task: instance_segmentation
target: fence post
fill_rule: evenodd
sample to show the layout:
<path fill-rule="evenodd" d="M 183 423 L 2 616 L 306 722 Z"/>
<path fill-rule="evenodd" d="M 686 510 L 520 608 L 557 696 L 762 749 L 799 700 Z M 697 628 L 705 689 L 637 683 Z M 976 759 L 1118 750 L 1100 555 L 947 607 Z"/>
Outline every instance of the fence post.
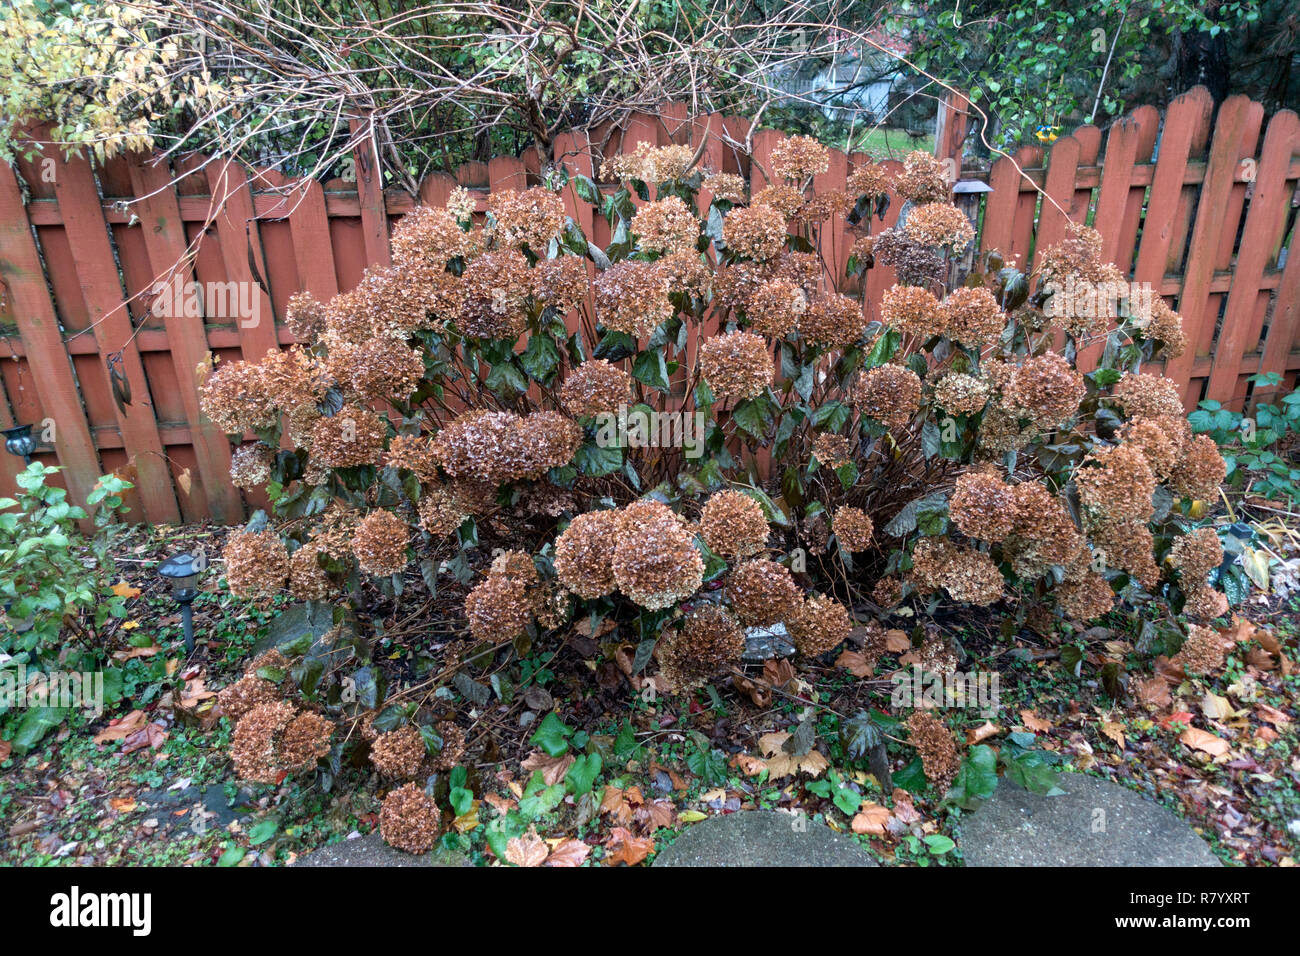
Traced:
<path fill-rule="evenodd" d="M 942 161 L 952 160 L 951 170 L 954 183 L 961 178 L 963 147 L 969 130 L 970 120 L 970 101 L 964 94 L 948 91 L 941 100 L 936 118 L 934 145 L 934 155 Z"/>

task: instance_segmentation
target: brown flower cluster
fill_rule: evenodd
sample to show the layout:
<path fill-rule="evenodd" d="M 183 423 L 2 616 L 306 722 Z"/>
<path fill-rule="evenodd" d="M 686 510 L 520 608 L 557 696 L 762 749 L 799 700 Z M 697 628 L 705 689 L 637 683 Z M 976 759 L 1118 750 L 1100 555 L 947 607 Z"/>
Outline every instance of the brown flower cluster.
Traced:
<path fill-rule="evenodd" d="M 718 172 L 705 177 L 702 183 L 702 190 L 712 192 L 713 198 L 733 203 L 745 203 L 747 195 L 747 186 L 745 181 L 740 175 Z"/>
<path fill-rule="evenodd" d="M 635 603 L 650 610 L 666 608 L 694 594 L 702 584 L 704 567 L 700 552 L 695 548 L 693 536 L 679 516 L 657 501 L 643 499 L 621 510 L 611 567 L 619 590 Z"/>
<path fill-rule="evenodd" d="M 797 326 L 802 336 L 811 343 L 830 348 L 846 348 L 857 342 L 867 327 L 868 322 L 860 302 L 854 298 L 837 293 L 817 294 L 797 319 Z"/>
<path fill-rule="evenodd" d="M 441 816 L 434 801 L 416 784 L 409 783 L 388 793 L 383 802 L 380 812 L 380 833 L 385 842 L 398 849 L 414 854 L 422 854 L 431 850 L 441 833 Z"/>
<path fill-rule="evenodd" d="M 1016 493 L 994 472 L 970 471 L 958 476 L 949 504 L 949 516 L 960 531 L 969 537 L 995 543 L 1003 541 L 1014 529 L 1016 521 Z"/>
<path fill-rule="evenodd" d="M 764 550 L 769 531 L 769 527 L 761 507 L 755 499 L 741 492 L 728 489 L 713 494 L 702 508 L 700 519 L 700 532 L 711 551 L 725 558 L 748 557 Z"/>
<path fill-rule="evenodd" d="M 497 485 L 525 478 L 536 478 L 571 461 L 581 442 L 583 432 L 575 423 L 556 412 L 542 411 L 523 416 L 508 412 L 476 410 L 463 413 L 439 431 L 431 445 L 434 458 L 447 474 L 453 478 L 476 479 Z"/>
<path fill-rule="evenodd" d="M 837 469 L 854 462 L 854 444 L 850 438 L 827 432 L 818 434 L 814 439 L 811 452 L 818 462 L 831 469 Z"/>
<path fill-rule="evenodd" d="M 1212 676 L 1224 667 L 1230 647 L 1228 640 L 1214 629 L 1198 625 L 1191 625 L 1186 639 L 1179 651 L 1171 659 L 1171 663 L 1193 673 L 1204 676 Z"/>
<path fill-rule="evenodd" d="M 800 183 L 812 176 L 826 172 L 829 167 L 829 150 L 813 137 L 805 135 L 794 135 L 783 139 L 772 148 L 771 163 L 775 177 Z"/>
<path fill-rule="evenodd" d="M 476 639 L 497 642 L 510 640 L 525 632 L 536 616 L 539 605 L 540 592 L 538 588 L 540 579 L 531 558 L 522 552 L 512 551 L 497 556 L 483 581 L 470 591 L 465 600 L 465 608 L 471 632 Z"/>
<path fill-rule="evenodd" d="M 1004 392 L 1005 398 L 1041 429 L 1050 429 L 1060 426 L 1074 416 L 1087 393 L 1084 377 L 1059 353 L 1047 352 L 1041 355 L 1028 357 L 1015 371 Z"/>
<path fill-rule="evenodd" d="M 334 297 L 327 306 L 326 335 L 337 341 L 361 342 L 377 336 L 386 336 L 401 341 L 406 340 L 417 330 L 431 326 L 433 317 L 446 318 L 459 300 L 462 288 L 454 277 L 438 268 L 409 266 L 368 268 L 357 286 Z"/>
<path fill-rule="evenodd" d="M 239 361 L 230 363 L 222 363 L 199 387 L 200 402 L 204 414 L 225 433 L 241 435 L 247 431 L 274 427 L 280 418 L 276 398 L 270 392 L 259 364 Z"/>
<path fill-rule="evenodd" d="M 1052 592 L 1060 608 L 1067 617 L 1084 622 L 1093 620 L 1109 611 L 1113 607 L 1115 595 L 1108 582 L 1090 567 L 1086 553 L 1067 570 L 1064 579 Z"/>
<path fill-rule="evenodd" d="M 758 334 L 774 338 L 781 338 L 794 329 L 801 316 L 808 310 L 808 299 L 803 289 L 789 278 L 774 278 L 760 284 L 749 297 L 744 306 L 746 318 L 751 329 Z"/>
<path fill-rule="evenodd" d="M 579 419 L 594 417 L 602 413 L 614 413 L 622 403 L 627 402 L 632 392 L 632 378 L 624 369 L 604 359 L 588 359 L 571 371 L 561 387 L 559 395 L 560 403 L 570 414 Z"/>
<path fill-rule="evenodd" d="M 746 208 L 737 208 L 730 211 L 723 222 L 723 238 L 726 248 L 740 256 L 757 261 L 765 261 L 774 258 L 784 249 L 787 236 L 787 221 L 779 210 L 769 205 L 756 205 Z"/>
<path fill-rule="evenodd" d="M 868 162 L 855 168 L 847 178 L 847 192 L 854 197 L 868 196 L 873 198 L 888 195 L 893 187 L 894 176 L 884 165 Z"/>
<path fill-rule="evenodd" d="M 544 257 L 551 240 L 558 236 L 563 227 L 565 214 L 563 202 L 559 195 L 541 187 L 535 187 L 522 191 L 493 191 L 489 198 L 489 212 L 495 220 L 494 238 L 499 245 L 520 248 L 527 247 L 537 256 Z"/>
<path fill-rule="evenodd" d="M 732 614 L 718 604 L 706 603 L 695 608 L 686 615 L 678 628 L 668 630 L 655 649 L 660 666 L 660 674 L 672 693 L 684 693 L 704 685 L 728 664 L 740 659 L 745 647 L 744 633 Z"/>
<path fill-rule="evenodd" d="M 294 551 L 289 560 L 289 571 L 288 590 L 297 599 L 307 601 L 323 601 L 334 591 L 326 572 L 321 566 L 320 559 L 322 547 L 314 542 L 308 542 Z"/>
<path fill-rule="evenodd" d="M 869 549 L 874 533 L 874 525 L 869 515 L 858 507 L 844 506 L 837 509 L 832 519 L 832 529 L 841 548 L 849 552 L 860 552 Z"/>
<path fill-rule="evenodd" d="M 371 746 L 370 761 L 381 774 L 392 779 L 410 780 L 419 777 L 427 755 L 427 750 L 423 736 L 417 727 L 408 724 L 398 729 L 378 735 Z"/>
<path fill-rule="evenodd" d="M 583 259 L 570 255 L 563 255 L 556 258 L 539 261 L 533 271 L 533 298 L 541 306 L 554 308 L 561 313 L 566 313 L 576 308 L 584 299 L 588 290 L 589 280 L 587 265 Z"/>
<path fill-rule="evenodd" d="M 671 145 L 658 147 L 641 140 L 631 152 L 625 152 L 606 159 L 601 166 L 600 173 L 601 179 L 622 181 L 639 180 L 648 184 L 656 184 L 683 178 L 690 171 L 694 153 L 691 147 L 683 145 Z"/>
<path fill-rule="evenodd" d="M 803 595 L 788 569 L 783 565 L 769 559 L 757 559 L 740 563 L 728 575 L 725 591 L 732 609 L 743 623 L 750 626 L 765 626 L 791 622 L 802 607 Z"/>
<path fill-rule="evenodd" d="M 937 201 L 917 205 L 908 212 L 903 228 L 910 239 L 923 245 L 948 247 L 959 254 L 974 239 L 974 230 L 964 213 L 950 202 Z"/>
<path fill-rule="evenodd" d="M 904 428 L 921 406 L 922 386 L 920 378 L 912 371 L 899 365 L 888 364 L 870 369 L 858 382 L 854 395 L 854 401 L 860 412 L 875 419 L 890 428 Z"/>
<path fill-rule="evenodd" d="M 1109 448 L 1099 448 L 1084 459 L 1075 477 L 1081 503 L 1092 520 L 1109 523 L 1148 520 L 1153 510 L 1152 497 L 1155 491 L 1156 479 L 1145 456 L 1138 450 L 1125 445 L 1119 445 Z"/>
<path fill-rule="evenodd" d="M 450 259 L 469 256 L 475 250 L 476 238 L 473 233 L 462 228 L 458 222 L 456 212 L 450 208 L 419 206 L 402 216 L 393 231 L 390 244 L 394 264 L 401 269 L 422 268 L 443 271 Z"/>
<path fill-rule="evenodd" d="M 237 724 L 249 711 L 261 705 L 275 702 L 278 698 L 277 686 L 269 680 L 258 676 L 253 672 L 244 675 L 238 680 L 222 689 L 218 694 L 218 703 L 222 712 L 233 724 Z"/>
<path fill-rule="evenodd" d="M 269 530 L 254 532 L 236 530 L 228 536 L 223 552 L 223 557 L 226 567 L 226 579 L 232 593 L 240 597 L 252 598 L 265 597 L 283 588 L 289 573 L 289 555 L 278 534 Z"/>
<path fill-rule="evenodd" d="M 1225 555 L 1217 532 L 1211 527 L 1202 527 L 1179 537 L 1172 546 L 1168 559 L 1171 566 L 1177 570 L 1186 590 L 1191 591 L 1199 587 L 1206 586 L 1210 572 L 1220 566 Z"/>
<path fill-rule="evenodd" d="M 786 622 L 791 639 L 800 654 L 809 657 L 816 657 L 831 651 L 847 639 L 852 627 L 848 610 L 842 604 L 830 597 L 818 593 L 808 596 L 794 618 Z"/>
<path fill-rule="evenodd" d="M 962 287 L 955 290 L 944 299 L 941 306 L 942 315 L 940 324 L 949 338 L 968 348 L 981 349 L 994 345 L 998 340 L 1007 324 L 1007 316 L 1001 310 L 993 293 L 984 286 L 976 287 Z"/>
<path fill-rule="evenodd" d="M 954 542 L 946 537 L 924 537 L 916 543 L 912 557 L 911 581 L 920 593 L 932 593 L 940 589 L 946 590 L 953 600 L 982 606 L 992 604 L 1002 596 L 1003 588 L 1002 576 L 996 565 L 988 554 Z"/>
<path fill-rule="evenodd" d="M 694 215 L 680 197 L 669 196 L 643 205 L 636 210 L 631 221 L 631 229 L 643 250 L 667 255 L 694 252 L 699 233 L 698 225 Z"/>
<path fill-rule="evenodd" d="M 327 309 L 309 292 L 299 292 L 291 296 L 286 304 L 285 325 L 298 342 L 313 342 L 326 329 Z"/>
<path fill-rule="evenodd" d="M 482 254 L 468 263 L 459 281 L 460 305 L 455 317 L 458 330 L 466 337 L 516 340 L 527 328 L 527 300 L 533 292 L 535 271 L 529 268 L 527 259 L 515 248 L 507 248 Z"/>
<path fill-rule="evenodd" d="M 1184 611 L 1188 617 L 1194 620 L 1206 621 L 1227 616 L 1229 608 L 1226 596 L 1208 585 L 1196 588 L 1188 595 L 1184 607 Z"/>
<path fill-rule="evenodd" d="M 454 533 L 473 512 L 468 506 L 463 496 L 457 493 L 455 486 L 445 485 L 426 489 L 420 499 L 417 507 L 420 527 L 431 535 L 438 537 L 444 537 Z"/>
<path fill-rule="evenodd" d="M 1012 532 L 1005 540 L 1003 553 L 1010 558 L 1013 570 L 1017 576 L 1031 580 L 1044 574 L 1052 566 L 1067 566 L 1077 560 L 1085 546 L 1084 538 L 1076 526 L 1060 497 L 1038 482 L 1028 481 L 1014 485 L 1014 522 Z"/>
<path fill-rule="evenodd" d="M 554 563 L 557 576 L 562 584 L 580 598 L 593 599 L 612 593 L 617 587 L 612 568 L 617 531 L 620 526 L 619 511 L 604 510 L 578 513 L 556 540 Z"/>
<path fill-rule="evenodd" d="M 1191 440 L 1183 444 L 1180 455 L 1170 473 L 1169 484 L 1182 497 L 1194 499 L 1214 499 L 1219 493 L 1219 489 L 1226 476 L 1227 465 L 1212 437 L 1203 434 L 1194 436 Z"/>
<path fill-rule="evenodd" d="M 326 367 L 335 380 L 348 392 L 363 402 L 395 399 L 404 402 L 417 387 L 424 373 L 424 364 L 420 353 L 401 342 L 385 337 L 378 337 L 362 343 L 334 342 L 330 344 Z"/>
<path fill-rule="evenodd" d="M 1183 329 L 1181 316 L 1171 308 L 1162 296 L 1154 295 L 1152 303 L 1151 312 L 1143 330 L 1146 336 L 1161 343 L 1164 355 L 1171 358 L 1176 358 L 1182 355 L 1187 345 L 1187 336 Z"/>
<path fill-rule="evenodd" d="M 918 204 L 948 201 L 951 197 L 951 188 L 942 161 L 930 154 L 919 151 L 913 151 L 904 159 L 904 169 L 897 177 L 894 190 L 903 198 Z"/>
<path fill-rule="evenodd" d="M 717 397 L 740 400 L 753 398 L 761 394 L 772 382 L 775 372 L 773 361 L 766 340 L 758 335 L 737 330 L 708 338 L 700 345 L 698 358 L 702 374 Z"/>
<path fill-rule="evenodd" d="M 1184 417 L 1183 402 L 1175 382 L 1158 376 L 1134 373 L 1124 375 L 1114 387 L 1111 396 L 1121 408 L 1126 417 L 1155 419 L 1164 416 L 1179 419 Z"/>
<path fill-rule="evenodd" d="M 1162 425 L 1161 420 L 1151 419 L 1135 419 L 1124 424 L 1118 433 L 1123 446 L 1138 450 L 1146 460 L 1157 480 L 1163 481 L 1169 476 L 1178 458 L 1182 443 L 1174 440 Z"/>
<path fill-rule="evenodd" d="M 912 335 L 924 340 L 936 335 L 944 334 L 946 316 L 937 298 L 925 288 L 909 285 L 896 285 L 887 290 L 882 296 L 880 310 L 882 321 L 905 335 Z"/>
<path fill-rule="evenodd" d="M 336 468 L 374 464 L 381 457 L 388 428 L 383 419 L 371 409 L 348 404 L 334 416 L 323 416 L 315 420 L 311 428 L 310 443 L 312 461 L 330 468 Z"/>
<path fill-rule="evenodd" d="M 275 455 L 274 451 L 267 445 L 258 442 L 243 445 L 232 453 L 230 472 L 232 484 L 241 489 L 250 490 L 265 484 L 271 479 L 271 470 Z"/>
<path fill-rule="evenodd" d="M 906 721 L 910 742 L 920 754 L 925 777 L 935 786 L 937 792 L 946 792 L 960 765 L 960 757 L 951 732 L 938 718 L 924 711 L 914 711 Z"/>
<path fill-rule="evenodd" d="M 950 372 L 939 379 L 934 388 L 934 401 L 937 406 L 952 415 L 972 415 L 982 410 L 987 403 L 991 393 L 989 386 L 984 380 L 966 373 Z"/>
<path fill-rule="evenodd" d="M 596 309 L 604 328 L 638 337 L 648 336 L 661 324 L 673 316 L 673 307 L 669 297 L 669 284 L 667 275 L 657 262 L 622 261 L 612 265 L 597 277 L 594 284 Z"/>
<path fill-rule="evenodd" d="M 351 543 L 351 548 L 360 568 L 367 573 L 382 576 L 388 576 L 402 572 L 408 564 L 407 550 L 410 534 L 409 526 L 393 512 L 381 509 L 369 512 L 357 525 Z"/>
<path fill-rule="evenodd" d="M 314 712 L 301 712 L 291 703 L 279 701 L 255 705 L 238 721 L 232 738 L 231 755 L 237 775 L 242 779 L 260 783 L 278 784 L 288 775 L 312 769 L 319 758 L 328 754 L 333 724 Z"/>
<path fill-rule="evenodd" d="M 910 239 L 902 229 L 894 228 L 885 230 L 875 237 L 872 247 L 873 258 L 881 264 L 893 267 L 899 284 L 906 286 L 926 286 L 943 283 L 947 269 L 943 258 L 934 249 Z"/>

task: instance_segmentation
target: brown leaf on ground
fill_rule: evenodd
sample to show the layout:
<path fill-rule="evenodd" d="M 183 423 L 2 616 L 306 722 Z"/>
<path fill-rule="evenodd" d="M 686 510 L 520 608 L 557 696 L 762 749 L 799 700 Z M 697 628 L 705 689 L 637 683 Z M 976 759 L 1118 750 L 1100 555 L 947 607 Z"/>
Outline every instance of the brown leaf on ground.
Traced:
<path fill-rule="evenodd" d="M 1261 702 L 1256 705 L 1255 713 L 1258 718 L 1273 724 L 1279 727 L 1283 727 L 1290 722 L 1291 718 L 1286 714 L 1279 710 L 1267 704 Z"/>
<path fill-rule="evenodd" d="M 1277 668 L 1277 660 L 1262 647 L 1250 649 L 1247 653 L 1245 659 L 1248 664 L 1262 671 L 1270 671 Z"/>
<path fill-rule="evenodd" d="M 95 735 L 94 742 L 98 744 L 122 740 L 143 728 L 147 721 L 143 711 L 135 710 L 121 718 L 111 721 L 108 726 Z"/>
<path fill-rule="evenodd" d="M 767 763 L 763 759 L 750 754 L 736 754 L 735 761 L 736 766 L 747 776 L 756 776 L 767 769 Z"/>
<path fill-rule="evenodd" d="M 857 834 L 882 835 L 886 834 L 886 825 L 891 815 L 888 809 L 878 804 L 872 803 L 866 805 L 852 818 L 851 825 L 852 831 Z"/>
<path fill-rule="evenodd" d="M 773 780 L 784 776 L 805 773 L 813 777 L 820 776 L 829 766 L 827 758 L 814 748 L 804 755 L 795 755 L 784 752 L 782 746 L 791 736 L 789 732 L 773 732 L 762 736 L 759 741 L 760 750 L 767 756 L 765 764 Z"/>
<path fill-rule="evenodd" d="M 921 815 L 916 811 L 910 794 L 900 788 L 895 788 L 893 792 L 893 799 L 894 805 L 893 814 L 901 822 L 908 825 L 921 821 Z"/>
<path fill-rule="evenodd" d="M 520 764 L 521 768 L 530 774 L 535 771 L 541 770 L 543 782 L 548 786 L 553 786 L 562 782 L 569 769 L 576 760 L 572 755 L 566 755 L 559 757 L 551 757 L 540 751 L 533 751 Z"/>
<path fill-rule="evenodd" d="M 148 657 L 158 654 L 162 649 L 159 645 L 153 645 L 148 647 L 132 647 L 117 651 L 112 654 L 112 657 L 119 662 L 126 662 L 137 658 Z"/>
<path fill-rule="evenodd" d="M 1122 752 L 1126 747 L 1125 729 L 1121 723 L 1113 722 L 1103 722 L 1100 729 L 1102 734 L 1114 742 Z"/>
<path fill-rule="evenodd" d="M 110 798 L 109 803 L 110 807 L 117 812 L 128 813 L 134 810 L 137 806 L 136 801 L 132 798 Z"/>
<path fill-rule="evenodd" d="M 614 827 L 605 845 L 606 851 L 604 859 L 606 865 L 617 865 L 621 863 L 630 866 L 640 864 L 654 849 L 654 841 L 650 838 L 639 838 L 624 827 Z"/>
<path fill-rule="evenodd" d="M 1031 710 L 1027 709 L 1020 711 L 1020 716 L 1023 723 L 1028 729 L 1037 733 L 1046 733 L 1051 731 L 1053 726 L 1051 722 L 1039 717 Z"/>
<path fill-rule="evenodd" d="M 499 814 L 503 815 L 517 806 L 517 802 L 514 800 L 495 793 L 489 792 L 484 795 L 484 801 L 494 808 Z"/>
<path fill-rule="evenodd" d="M 143 728 L 131 734 L 123 740 L 122 753 L 127 754 L 146 748 L 155 750 L 162 746 L 168 738 L 168 732 L 159 724 L 150 722 Z"/>
<path fill-rule="evenodd" d="M 12 752 L 12 744 L 8 741 L 0 740 L 0 762 L 3 762 L 8 759 Z"/>
<path fill-rule="evenodd" d="M 770 688 L 756 683 L 738 673 L 732 675 L 732 684 L 737 691 L 748 696 L 755 706 L 762 708 L 768 708 L 772 702 L 772 692 Z"/>
<path fill-rule="evenodd" d="M 968 745 L 975 745 L 996 735 L 1002 732 L 1002 728 L 987 720 L 984 724 L 978 727 L 968 729 L 966 732 L 966 740 Z"/>
<path fill-rule="evenodd" d="M 1234 713 L 1234 709 L 1230 701 L 1226 698 L 1207 691 L 1201 700 L 1200 707 L 1205 717 L 1210 720 L 1223 720 L 1229 717 Z"/>
<path fill-rule="evenodd" d="M 796 680 L 797 676 L 793 666 L 788 659 L 768 660 L 764 662 L 763 673 L 763 680 L 773 688 L 783 690 L 790 684 Z"/>
<path fill-rule="evenodd" d="M 840 654 L 835 663 L 837 667 L 845 668 L 854 676 L 860 678 L 866 678 L 874 675 L 874 665 L 861 653 L 857 651 L 845 650 Z"/>
<path fill-rule="evenodd" d="M 1162 676 L 1156 676 L 1149 679 L 1137 681 L 1136 685 L 1137 697 L 1143 704 L 1158 708 L 1164 708 L 1172 705 L 1172 697 L 1169 684 Z"/>
<path fill-rule="evenodd" d="M 1181 735 L 1180 740 L 1184 745 L 1209 754 L 1216 757 L 1227 753 L 1230 748 L 1229 744 L 1217 736 L 1195 727 L 1190 727 Z"/>
<path fill-rule="evenodd" d="M 546 862 L 546 866 L 553 867 L 578 867 L 586 860 L 592 848 L 583 841 L 576 839 L 565 839 L 554 848 Z"/>
<path fill-rule="evenodd" d="M 899 654 L 907 652 L 911 646 L 911 642 L 908 636 L 904 631 L 897 629 L 891 629 L 886 632 L 885 648 L 889 653 Z"/>
<path fill-rule="evenodd" d="M 676 808 L 672 802 L 666 799 L 656 799 L 642 805 L 634 810 L 634 819 L 643 831 L 653 832 L 657 828 L 674 826 L 677 815 Z"/>
<path fill-rule="evenodd" d="M 506 861 L 516 866 L 525 867 L 537 867 L 545 863 L 550 852 L 545 842 L 536 834 L 535 830 L 531 830 L 522 837 L 511 838 L 507 843 L 505 854 Z"/>
<path fill-rule="evenodd" d="M 141 593 L 141 589 L 130 585 L 123 579 L 112 586 L 111 591 L 117 596 L 129 599 L 139 597 Z"/>

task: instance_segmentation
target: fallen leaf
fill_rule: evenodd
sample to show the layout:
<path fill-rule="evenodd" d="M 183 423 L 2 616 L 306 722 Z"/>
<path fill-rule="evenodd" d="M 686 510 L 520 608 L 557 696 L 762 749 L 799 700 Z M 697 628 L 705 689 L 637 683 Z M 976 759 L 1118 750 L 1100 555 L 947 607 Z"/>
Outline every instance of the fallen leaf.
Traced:
<path fill-rule="evenodd" d="M 10 741 L 0 740 L 0 763 L 6 761 L 9 757 L 12 751 L 12 746 Z"/>
<path fill-rule="evenodd" d="M 117 812 L 128 813 L 134 810 L 137 806 L 136 801 L 132 798 L 110 798 L 109 803 L 110 807 Z"/>
<path fill-rule="evenodd" d="M 525 867 L 534 867 L 541 866 L 547 860 L 550 851 L 545 842 L 536 834 L 535 830 L 530 830 L 528 834 L 508 840 L 505 853 L 506 861 L 516 866 Z"/>
<path fill-rule="evenodd" d="M 136 732 L 145 726 L 146 718 L 143 711 L 135 710 L 123 717 L 110 721 L 108 726 L 95 735 L 94 742 L 99 744 L 121 740 Z"/>
<path fill-rule="evenodd" d="M 891 815 L 888 809 L 878 804 L 871 803 L 864 806 L 862 810 L 853 817 L 851 823 L 852 832 L 859 834 L 882 835 L 886 834 L 886 825 Z"/>
<path fill-rule="evenodd" d="M 904 631 L 897 629 L 891 629 L 886 632 L 885 641 L 886 650 L 891 653 L 898 654 L 907 652 L 911 646 L 911 642 L 908 636 Z"/>
<path fill-rule="evenodd" d="M 477 800 L 472 800 L 470 809 L 467 812 L 456 817 L 453 821 L 452 826 L 458 833 L 467 833 L 477 828 L 480 824 L 479 811 L 481 802 Z"/>
<path fill-rule="evenodd" d="M 1158 708 L 1169 707 L 1172 703 L 1169 683 L 1159 676 L 1137 682 L 1137 697 L 1143 704 Z"/>
<path fill-rule="evenodd" d="M 1027 728 L 1036 733 L 1046 733 L 1051 731 L 1053 726 L 1050 721 L 1044 719 L 1039 717 L 1032 711 L 1027 709 L 1020 712 L 1020 716 L 1022 721 Z"/>
<path fill-rule="evenodd" d="M 142 593 L 140 588 L 131 586 L 123 579 L 112 586 L 111 590 L 117 596 L 130 599 L 137 597 Z"/>
<path fill-rule="evenodd" d="M 654 849 L 654 841 L 650 838 L 639 838 L 624 827 L 614 827 L 605 845 L 606 851 L 604 862 L 608 865 L 616 865 L 620 863 L 631 866 L 641 863 Z"/>
<path fill-rule="evenodd" d="M 736 754 L 736 764 L 742 772 L 748 776 L 756 776 L 767 769 L 767 764 L 763 759 L 749 754 Z"/>
<path fill-rule="evenodd" d="M 1234 709 L 1228 699 L 1207 691 L 1201 702 L 1201 709 L 1206 718 L 1210 720 L 1223 720 L 1230 716 L 1234 713 Z"/>
<path fill-rule="evenodd" d="M 788 754 L 783 749 L 783 745 L 791 736 L 789 732 L 773 732 L 762 736 L 759 741 L 760 750 L 766 755 L 765 765 L 773 780 L 784 776 L 805 773 L 813 777 L 820 776 L 829 766 L 827 759 L 815 748 L 802 755 Z"/>
<path fill-rule="evenodd" d="M 1256 716 L 1260 719 L 1281 727 L 1289 723 L 1291 718 L 1286 714 L 1267 704 L 1261 702 L 1256 705 Z"/>
<path fill-rule="evenodd" d="M 846 668 L 854 677 L 865 678 L 872 676 L 874 672 L 874 663 L 869 661 L 867 657 L 858 651 L 846 650 L 840 654 L 835 663 L 837 667 Z"/>
<path fill-rule="evenodd" d="M 511 810 L 518 806 L 516 801 L 496 793 L 485 793 L 483 800 L 494 808 L 499 814 L 504 815 Z"/>
<path fill-rule="evenodd" d="M 966 739 L 968 745 L 975 745 L 1002 732 L 1002 728 L 987 720 L 983 725 L 966 730 Z"/>
<path fill-rule="evenodd" d="M 566 839 L 552 850 L 546 865 L 553 867 L 578 867 L 584 862 L 590 853 L 591 847 L 583 841 L 576 839 Z"/>
<path fill-rule="evenodd" d="M 1212 734 L 1198 728 L 1190 727 L 1180 737 L 1181 742 L 1187 746 L 1204 752 L 1216 757 L 1227 753 L 1231 746 L 1227 742 Z"/>
<path fill-rule="evenodd" d="M 565 755 L 558 757 L 551 757 L 540 751 L 533 751 L 520 764 L 521 768 L 530 773 L 537 770 L 541 770 L 543 782 L 548 786 L 553 786 L 563 781 L 569 769 L 575 761 L 574 755 Z"/>
<path fill-rule="evenodd" d="M 1117 722 L 1106 722 L 1101 725 L 1101 733 L 1115 743 L 1122 752 L 1126 746 L 1125 731 L 1123 725 Z"/>

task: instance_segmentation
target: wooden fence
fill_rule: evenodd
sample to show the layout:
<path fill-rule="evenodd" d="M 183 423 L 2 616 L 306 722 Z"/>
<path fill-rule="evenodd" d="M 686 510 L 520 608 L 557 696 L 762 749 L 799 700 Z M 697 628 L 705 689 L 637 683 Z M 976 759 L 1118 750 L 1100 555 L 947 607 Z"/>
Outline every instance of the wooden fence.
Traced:
<path fill-rule="evenodd" d="M 65 466 L 60 478 L 80 501 L 101 472 L 134 469 L 133 516 L 158 524 L 200 519 L 238 522 L 250 503 L 228 482 L 229 442 L 199 414 L 194 372 L 210 351 L 224 361 L 255 357 L 293 341 L 281 323 L 289 296 L 304 289 L 323 299 L 356 284 L 368 264 L 388 262 L 390 224 L 417 203 L 442 203 L 458 183 L 477 191 L 481 209 L 490 190 L 523 188 L 538 181 L 542 165 L 535 154 L 474 163 L 424 181 L 417 196 L 382 187 L 374 158 L 365 145 L 354 152 L 355 179 L 313 182 L 190 155 L 168 168 L 140 155 L 94 164 L 47 149 L 42 157 L 0 169 L 0 425 L 53 423 L 53 443 L 39 458 Z M 1300 120 L 1289 110 L 1272 117 L 1262 138 L 1263 107 L 1243 97 L 1229 98 L 1215 112 L 1207 91 L 1198 88 L 1174 100 L 1164 115 L 1143 106 L 1105 132 L 1085 126 L 1047 148 L 1029 147 L 991 166 L 980 244 L 1032 263 L 1044 247 L 1063 237 L 1066 219 L 1092 222 L 1103 233 L 1107 257 L 1166 296 L 1183 315 L 1191 346 L 1163 370 L 1184 385 L 1188 407 L 1205 395 L 1239 406 L 1250 398 L 1247 377 L 1261 371 L 1279 371 L 1290 388 L 1300 367 L 1300 254 L 1286 257 L 1288 237 L 1294 236 L 1300 166 Z M 636 114 L 619 128 L 563 136 L 556 151 L 570 171 L 592 174 L 601 158 L 643 142 L 696 144 L 708 133 L 703 163 L 762 183 L 777 133 L 719 113 L 691 118 L 682 104 L 668 104 L 655 115 Z M 256 323 L 173 309 L 163 318 L 150 308 L 158 282 L 234 283 L 255 291 Z M 953 99 L 942 113 L 936 149 L 959 156 L 967 125 L 962 100 Z M 565 204 L 598 245 L 610 242 L 607 224 L 569 191 Z M 835 190 L 865 157 L 834 152 L 816 187 Z M 822 250 L 831 268 L 842 270 L 851 240 L 841 231 L 827 239 Z M 10 493 L 20 460 L 0 453 L 0 493 Z M 892 281 L 891 271 L 877 268 L 868 277 L 869 308 Z M 115 402 L 108 357 L 130 385 L 131 404 Z M 1038 187 L 1056 202 L 1041 202 Z"/>

